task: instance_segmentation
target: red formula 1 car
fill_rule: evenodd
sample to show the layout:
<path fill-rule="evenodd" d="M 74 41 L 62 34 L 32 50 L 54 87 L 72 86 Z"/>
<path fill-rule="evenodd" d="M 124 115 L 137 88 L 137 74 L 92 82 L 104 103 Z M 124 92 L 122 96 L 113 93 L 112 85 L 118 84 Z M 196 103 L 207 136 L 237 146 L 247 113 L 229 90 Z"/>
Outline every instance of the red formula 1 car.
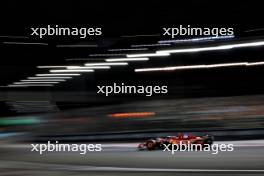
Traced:
<path fill-rule="evenodd" d="M 193 134 L 183 134 L 181 133 L 177 136 L 169 136 L 162 138 L 160 138 L 150 139 L 144 142 L 139 144 L 138 147 L 139 150 L 146 150 L 144 149 L 151 150 L 160 149 L 164 149 L 164 145 L 172 144 L 176 145 L 181 143 L 184 144 L 190 143 L 191 144 L 201 144 L 202 146 L 205 144 L 207 144 L 212 145 L 214 140 L 213 136 L 206 135 L 201 137 L 192 135 Z"/>

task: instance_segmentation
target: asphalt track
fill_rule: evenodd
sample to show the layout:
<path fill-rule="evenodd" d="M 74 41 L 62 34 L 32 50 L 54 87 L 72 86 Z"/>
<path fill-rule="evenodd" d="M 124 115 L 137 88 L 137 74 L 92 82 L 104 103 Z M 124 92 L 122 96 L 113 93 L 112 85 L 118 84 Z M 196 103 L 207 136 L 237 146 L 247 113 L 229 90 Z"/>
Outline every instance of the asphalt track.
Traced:
<path fill-rule="evenodd" d="M 146 176 L 150 175 L 154 176 L 163 175 L 214 175 L 218 176 L 227 175 L 248 175 L 257 176 L 264 175 L 264 148 L 263 141 L 253 142 L 244 141 L 239 143 L 235 142 L 235 150 L 231 152 L 220 152 L 215 155 L 208 152 L 178 152 L 173 155 L 169 152 L 157 151 L 137 151 L 135 147 L 137 143 L 109 144 L 103 144 L 103 152 L 91 152 L 84 155 L 74 152 L 53 152 L 42 155 L 30 151 L 30 145 L 2 145 L 0 148 L 0 175 L 50 175 L 100 175 L 104 176 L 121 175 L 142 175 Z"/>

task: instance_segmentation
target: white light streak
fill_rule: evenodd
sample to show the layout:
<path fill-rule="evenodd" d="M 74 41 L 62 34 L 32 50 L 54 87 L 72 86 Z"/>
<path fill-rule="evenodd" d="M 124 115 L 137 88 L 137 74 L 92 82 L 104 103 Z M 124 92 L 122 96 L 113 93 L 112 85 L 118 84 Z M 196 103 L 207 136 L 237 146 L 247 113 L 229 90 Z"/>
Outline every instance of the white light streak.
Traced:
<path fill-rule="evenodd" d="M 233 38 L 236 36 L 232 35 L 229 35 L 225 36 L 217 36 L 205 37 L 195 38 L 185 39 L 169 40 L 164 40 L 157 42 L 161 44 L 170 43 L 179 43 L 192 42 L 196 42 L 207 41 L 212 40 L 227 39 Z"/>
<path fill-rule="evenodd" d="M 12 84 L 5 87 L 51 87 L 55 85 L 49 84 L 24 84 L 16 85 Z"/>
<path fill-rule="evenodd" d="M 108 49 L 108 51 L 144 51 L 149 49 L 147 48 L 129 48 L 125 49 Z"/>
<path fill-rule="evenodd" d="M 264 65 L 264 62 L 249 62 L 251 63 L 245 62 L 239 62 L 235 63 L 225 63 L 217 64 L 201 65 L 197 65 L 179 66 L 162 67 L 158 68 L 149 68 L 135 69 L 135 72 L 143 72 L 160 71 L 168 71 L 181 70 L 198 69 L 208 69 L 213 68 L 228 67 L 245 66 L 251 66 Z"/>
<path fill-rule="evenodd" d="M 66 68 L 70 66 L 68 66 L 37 66 L 37 68 Z M 76 65 L 76 67 L 77 67 L 77 66 Z"/>
<path fill-rule="evenodd" d="M 40 77 L 44 76 L 42 77 L 50 76 L 48 77 L 53 76 L 80 76 L 81 74 L 74 73 L 70 74 L 53 74 L 49 73 L 51 74 L 36 74 L 36 76 Z"/>
<path fill-rule="evenodd" d="M 121 66 L 128 65 L 128 63 L 126 62 L 113 62 L 111 63 L 107 62 L 104 62 L 100 63 L 86 63 L 85 66 Z"/>
<path fill-rule="evenodd" d="M 56 84 L 60 82 L 52 82 L 48 81 L 50 82 L 14 82 L 13 84 L 19 85 L 20 84 Z"/>
<path fill-rule="evenodd" d="M 145 44 L 131 45 L 131 47 L 150 47 L 163 46 L 169 46 L 172 44 L 168 43 L 157 43 L 155 44 Z"/>
<path fill-rule="evenodd" d="M 3 42 L 4 44 L 8 44 L 21 45 L 46 45 L 47 47 L 48 43 L 36 43 L 22 42 Z"/>
<path fill-rule="evenodd" d="M 107 57 L 110 56 L 108 57 L 117 56 L 124 56 L 127 54 L 123 53 L 116 53 L 114 54 L 91 54 L 88 56 L 93 57 Z"/>
<path fill-rule="evenodd" d="M 40 79 L 44 80 L 47 79 L 70 79 L 73 77 L 27 77 L 27 79 L 33 79 L 31 80 Z"/>
<path fill-rule="evenodd" d="M 10 84 L 12 85 L 2 86 L 3 87 L 29 87 L 26 85 L 14 85 Z"/>
<path fill-rule="evenodd" d="M 151 53 L 137 54 L 127 54 L 126 56 L 130 58 L 131 57 L 157 57 L 168 56 L 171 54 L 166 52 L 164 53 L 159 53 L 155 52 L 157 53 Z"/>
<path fill-rule="evenodd" d="M 70 58 L 66 59 L 66 61 L 98 61 L 106 59 L 104 58 Z"/>
<path fill-rule="evenodd" d="M 192 48 L 178 49 L 164 50 L 160 50 L 156 52 L 157 54 L 168 53 L 188 53 L 197 52 L 206 51 L 223 50 L 232 49 L 236 48 L 251 47 L 262 46 L 264 45 L 264 41 L 259 41 L 257 42 L 251 42 L 235 44 L 231 44 L 215 46 L 207 47 Z"/>
<path fill-rule="evenodd" d="M 77 70 L 81 69 L 79 70 L 88 69 L 109 69 L 112 67 L 108 66 L 70 66 L 66 68 L 70 70 L 73 69 L 79 69 Z"/>
<path fill-rule="evenodd" d="M 51 81 L 59 82 L 63 82 L 66 80 L 60 79 L 27 79 L 25 80 L 19 80 L 22 82 L 42 82 L 40 81 L 44 82 Z"/>
<path fill-rule="evenodd" d="M 0 38 L 6 38 L 19 39 L 27 39 L 30 37 L 24 36 L 14 36 L 2 35 L 4 36 L 0 36 Z"/>
<path fill-rule="evenodd" d="M 150 59 L 148 58 L 112 58 L 108 59 L 105 59 L 106 62 L 111 62 L 126 61 L 147 61 Z"/>
<path fill-rule="evenodd" d="M 94 70 L 86 70 L 74 69 L 76 70 L 73 69 L 71 70 L 50 70 L 51 73 L 66 73 L 71 72 L 69 73 L 74 72 L 94 72 Z"/>

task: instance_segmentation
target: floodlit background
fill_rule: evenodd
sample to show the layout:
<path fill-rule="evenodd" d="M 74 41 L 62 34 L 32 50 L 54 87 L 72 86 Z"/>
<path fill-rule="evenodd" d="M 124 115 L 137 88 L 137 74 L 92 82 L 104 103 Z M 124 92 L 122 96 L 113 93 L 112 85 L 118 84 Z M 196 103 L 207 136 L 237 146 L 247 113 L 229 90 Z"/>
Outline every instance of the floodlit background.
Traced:
<path fill-rule="evenodd" d="M 202 175 L 206 174 L 215 175 L 263 175 L 264 123 L 263 119 L 264 109 L 264 52 L 264 25 L 262 21 L 262 6 L 259 2 L 199 1 L 189 1 L 171 3 L 162 1 L 144 2 L 130 1 L 125 2 L 97 1 L 93 2 L 73 1 L 48 1 L 44 3 L 16 1 L 1 2 L 0 18 L 1 22 L 0 36 L 0 175 L 124 175 Z M 214 136 L 217 143 L 232 143 L 235 147 L 234 152 L 222 152 L 216 155 L 205 152 L 180 152 L 174 155 L 160 151 L 137 151 L 137 144 L 151 138 L 175 135 L 182 132 L 201 136 L 207 134 Z M 56 152 L 40 155 L 29 151 L 32 143 L 47 143 L 47 141 L 58 141 L 62 143 L 101 143 L 104 151 L 90 153 L 83 155 L 73 152 Z M 46 36 L 42 39 L 30 35 L 32 27 L 44 27 L 48 25 L 58 25 L 62 27 L 98 27 L 102 28 L 102 36 L 88 36 L 84 39 L 74 36 Z M 164 27 L 175 27 L 179 25 L 213 28 L 217 27 L 234 28 L 234 35 L 228 37 L 196 36 L 180 36 L 173 39 L 162 35 Z M 138 86 L 168 86 L 168 94 L 154 94 L 150 97 L 140 94 L 112 94 L 107 97 L 103 94 L 97 94 L 98 86 L 107 86 L 115 84 L 113 83 Z"/>

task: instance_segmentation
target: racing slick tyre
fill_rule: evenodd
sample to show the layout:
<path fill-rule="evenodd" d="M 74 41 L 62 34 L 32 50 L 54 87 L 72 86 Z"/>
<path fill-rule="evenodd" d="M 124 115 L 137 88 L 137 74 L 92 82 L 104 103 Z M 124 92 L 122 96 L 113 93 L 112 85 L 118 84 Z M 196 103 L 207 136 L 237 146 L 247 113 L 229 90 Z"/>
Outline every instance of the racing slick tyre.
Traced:
<path fill-rule="evenodd" d="M 148 150 L 155 150 L 156 146 L 155 142 L 153 141 L 147 141 L 146 146 Z"/>

